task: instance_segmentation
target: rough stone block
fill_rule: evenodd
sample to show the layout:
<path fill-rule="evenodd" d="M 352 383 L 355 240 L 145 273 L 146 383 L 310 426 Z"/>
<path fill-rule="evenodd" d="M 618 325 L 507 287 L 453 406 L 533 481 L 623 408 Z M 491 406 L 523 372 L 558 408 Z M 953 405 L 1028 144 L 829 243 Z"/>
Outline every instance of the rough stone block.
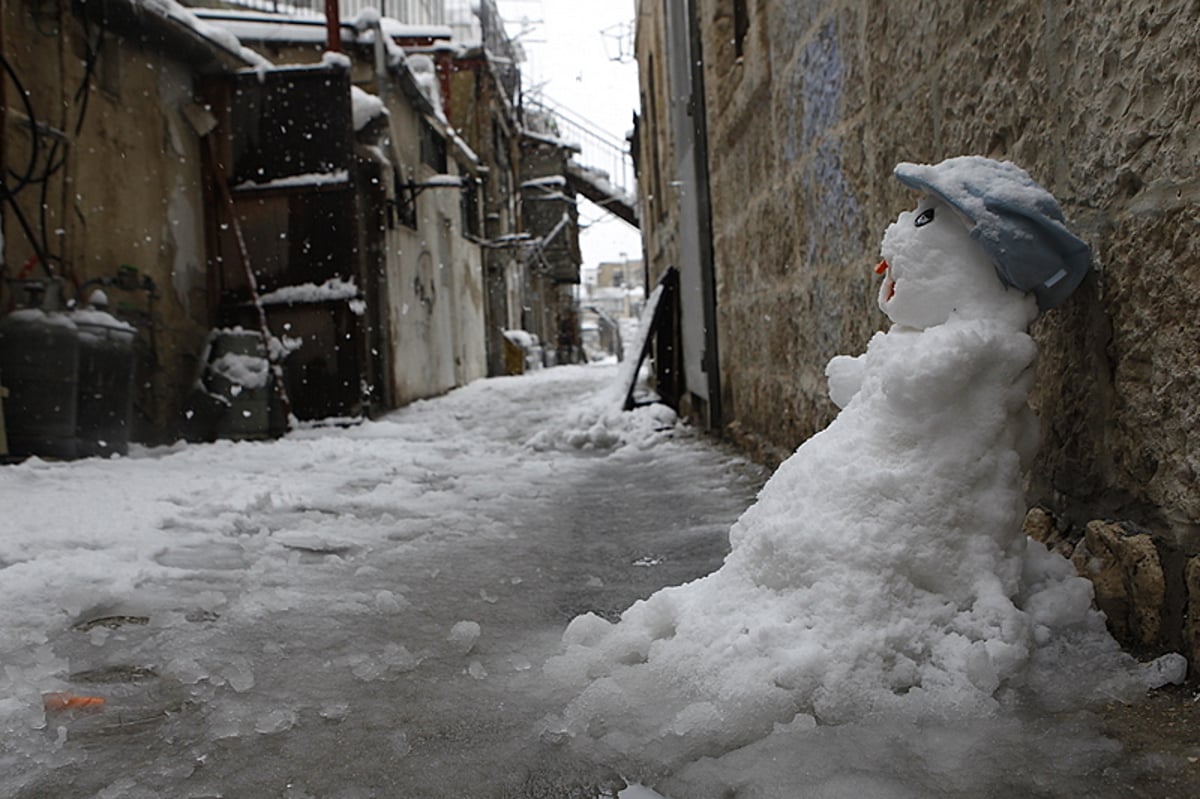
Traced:
<path fill-rule="evenodd" d="M 1200 663 L 1200 555 L 1187 559 L 1184 571 L 1185 592 L 1187 597 L 1183 636 L 1185 654 L 1194 666 Z"/>
<path fill-rule="evenodd" d="M 1050 550 L 1067 558 L 1071 558 L 1077 543 L 1065 536 L 1053 514 L 1041 507 L 1033 507 L 1028 511 L 1023 523 L 1023 532 L 1030 538 L 1043 544 Z"/>
<path fill-rule="evenodd" d="M 1153 647 L 1160 639 L 1166 590 L 1162 566 L 1152 538 L 1146 533 L 1131 533 L 1122 524 L 1097 520 L 1087 523 L 1084 536 L 1071 558 L 1078 572 L 1093 582 L 1097 607 L 1106 614 L 1110 631 L 1126 646 Z"/>

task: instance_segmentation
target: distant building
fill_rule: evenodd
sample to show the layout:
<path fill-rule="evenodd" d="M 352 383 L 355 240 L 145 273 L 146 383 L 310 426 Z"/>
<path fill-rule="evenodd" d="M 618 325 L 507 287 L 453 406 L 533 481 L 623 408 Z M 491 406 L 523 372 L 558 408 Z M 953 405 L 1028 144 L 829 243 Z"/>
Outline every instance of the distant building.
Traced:
<path fill-rule="evenodd" d="M 580 304 L 584 344 L 590 358 L 608 355 L 624 357 L 624 344 L 632 338 L 645 298 L 642 262 L 640 259 L 615 262 L 605 262 L 588 271 L 581 289 Z"/>
<path fill-rule="evenodd" d="M 579 148 L 558 138 L 553 131 L 550 118 L 527 118 L 521 137 L 521 211 L 524 229 L 532 237 L 524 252 L 528 287 L 524 329 L 539 337 L 549 365 L 580 362 L 583 356 L 578 308 L 574 288 L 581 282 L 580 269 L 582 258 L 579 246 L 577 196 L 565 177 L 568 163 Z"/>

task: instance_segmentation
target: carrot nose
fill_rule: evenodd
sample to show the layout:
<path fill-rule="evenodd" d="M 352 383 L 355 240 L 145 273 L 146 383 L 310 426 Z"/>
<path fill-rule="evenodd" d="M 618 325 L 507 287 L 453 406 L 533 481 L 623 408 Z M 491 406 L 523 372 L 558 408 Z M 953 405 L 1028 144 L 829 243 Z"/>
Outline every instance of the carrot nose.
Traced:
<path fill-rule="evenodd" d="M 875 268 L 875 273 L 881 275 L 885 273 L 889 268 L 888 262 L 884 259 L 879 262 L 879 263 Z"/>

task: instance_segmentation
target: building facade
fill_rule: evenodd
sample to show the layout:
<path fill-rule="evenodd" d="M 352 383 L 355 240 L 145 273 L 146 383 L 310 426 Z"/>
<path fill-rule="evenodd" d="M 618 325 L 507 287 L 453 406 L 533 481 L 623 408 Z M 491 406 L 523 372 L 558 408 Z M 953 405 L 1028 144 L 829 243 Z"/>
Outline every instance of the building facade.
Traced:
<path fill-rule="evenodd" d="M 43 327 L 69 325 L 95 288 L 104 288 L 115 334 L 132 342 L 131 410 L 124 437 L 144 444 L 221 435 L 255 437 L 277 433 L 296 420 L 361 417 L 438 394 L 503 368 L 487 356 L 528 313 L 519 217 L 518 71 L 509 59 L 498 69 L 487 49 L 455 42 L 449 25 L 401 23 L 369 12 L 339 25 L 340 53 L 330 55 L 330 32 L 320 18 L 128 2 L 52 7 L 20 0 L 4 5 L 3 56 L 19 87 L 5 96 L 2 166 L 18 180 L 4 183 L 2 317 L 12 310 L 51 314 Z M 24 384 L 48 385 L 61 375 L 16 373 L 13 367 L 0 381 L 10 391 L 7 411 L 39 404 Z M 28 362 L 28 328 L 20 328 L 0 344 Z M 485 276 L 501 275 L 495 293 Z M 62 420 L 66 441 L 75 422 Z M 243 367 L 214 369 L 217 361 Z"/>

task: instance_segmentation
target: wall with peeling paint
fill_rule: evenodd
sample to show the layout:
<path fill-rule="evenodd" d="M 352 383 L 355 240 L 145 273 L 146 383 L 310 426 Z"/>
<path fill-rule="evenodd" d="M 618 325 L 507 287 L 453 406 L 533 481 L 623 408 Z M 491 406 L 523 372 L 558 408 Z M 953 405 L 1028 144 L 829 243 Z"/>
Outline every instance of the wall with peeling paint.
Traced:
<path fill-rule="evenodd" d="M 99 281 L 125 280 L 105 287 L 114 316 L 137 327 L 132 439 L 159 444 L 176 436 L 207 333 L 208 307 L 201 138 L 187 118 L 199 69 L 158 40 L 151 16 L 141 37 L 92 21 L 86 24 L 67 4 L 5 3 L 0 48 L 20 80 L 42 132 L 33 164 L 35 177 L 56 164 L 45 179 L 20 188 L 15 199 L 52 265 L 63 300 L 86 300 Z M 0 314 L 26 301 L 19 277 L 48 278 L 39 264 L 24 268 L 34 250 L 11 205 L 2 210 L 4 241 L 0 286 Z M 7 76 L 1 160 L 10 189 L 19 185 L 11 177 L 26 172 L 33 142 L 24 104 Z"/>

